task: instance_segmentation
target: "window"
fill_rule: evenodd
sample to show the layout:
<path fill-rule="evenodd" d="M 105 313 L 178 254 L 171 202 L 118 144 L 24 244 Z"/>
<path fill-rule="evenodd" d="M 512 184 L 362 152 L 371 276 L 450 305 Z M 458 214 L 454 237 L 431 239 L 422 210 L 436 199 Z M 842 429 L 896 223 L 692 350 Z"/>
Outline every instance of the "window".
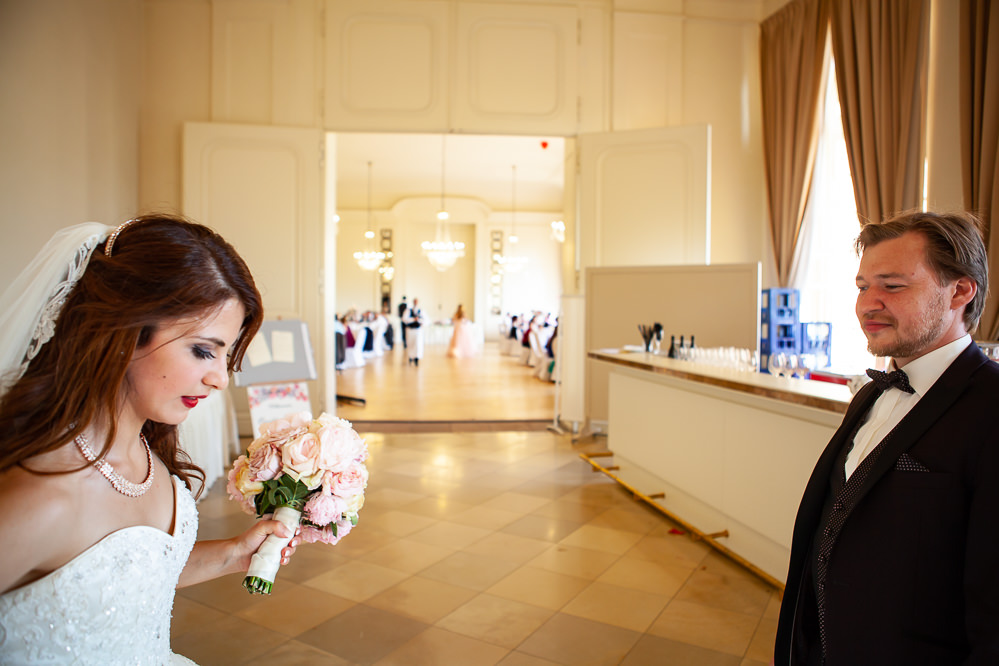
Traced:
<path fill-rule="evenodd" d="M 831 370 L 845 374 L 859 374 L 869 367 L 874 367 L 874 358 L 866 349 L 867 343 L 855 316 L 856 287 L 855 279 L 859 264 L 853 244 L 860 231 L 847 154 L 833 60 L 827 50 L 829 66 L 819 125 L 820 132 L 811 189 L 802 229 L 800 261 L 790 283 L 801 291 L 800 320 L 804 322 L 818 321 L 832 323 Z"/>

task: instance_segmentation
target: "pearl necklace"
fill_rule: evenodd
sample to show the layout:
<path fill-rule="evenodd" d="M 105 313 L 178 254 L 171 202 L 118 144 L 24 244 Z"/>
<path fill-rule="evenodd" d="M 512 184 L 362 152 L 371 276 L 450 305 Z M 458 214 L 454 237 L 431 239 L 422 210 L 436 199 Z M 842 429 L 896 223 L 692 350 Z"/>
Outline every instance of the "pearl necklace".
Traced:
<path fill-rule="evenodd" d="M 148 468 L 148 474 L 145 480 L 140 484 L 133 483 L 123 477 L 103 458 L 98 459 L 97 455 L 90 446 L 86 437 L 82 434 L 75 438 L 75 442 L 84 457 L 96 467 L 99 472 L 105 477 L 118 492 L 129 497 L 136 498 L 145 494 L 152 484 L 154 476 L 153 460 L 151 450 L 144 436 L 140 432 L 140 441 L 144 446 L 147 454 Z"/>

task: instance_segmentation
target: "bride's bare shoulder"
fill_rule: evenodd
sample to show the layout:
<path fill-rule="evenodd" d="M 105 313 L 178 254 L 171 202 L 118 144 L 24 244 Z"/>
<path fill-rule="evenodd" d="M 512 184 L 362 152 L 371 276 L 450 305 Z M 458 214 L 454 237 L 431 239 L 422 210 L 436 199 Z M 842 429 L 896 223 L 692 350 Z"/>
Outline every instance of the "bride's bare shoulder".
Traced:
<path fill-rule="evenodd" d="M 78 530 L 82 500 L 81 473 L 55 474 L 39 474 L 29 460 L 24 466 L 15 466 L 0 473 L 0 543 L 17 543 L 16 549 L 0 549 L 0 592 L 10 589 L 51 569 L 50 563 L 63 557 L 68 535 Z"/>
<path fill-rule="evenodd" d="M 4 516 L 0 529 L 4 529 L 12 522 L 27 522 L 39 529 L 65 518 L 67 514 L 74 513 L 80 499 L 81 474 L 60 456 L 50 456 L 46 455 L 28 460 L 22 465 L 12 467 L 0 473 L 0 515 Z"/>

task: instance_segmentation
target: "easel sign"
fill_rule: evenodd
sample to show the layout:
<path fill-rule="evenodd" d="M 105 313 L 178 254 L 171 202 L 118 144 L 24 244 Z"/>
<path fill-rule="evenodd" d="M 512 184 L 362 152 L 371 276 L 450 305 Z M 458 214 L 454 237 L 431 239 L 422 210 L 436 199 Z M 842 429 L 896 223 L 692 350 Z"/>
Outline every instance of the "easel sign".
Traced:
<path fill-rule="evenodd" d="M 300 320 L 273 320 L 263 322 L 260 329 L 248 347 L 242 370 L 234 376 L 236 386 L 247 387 L 251 419 L 253 426 L 254 437 L 259 436 L 259 425 L 277 419 L 299 412 L 311 410 L 306 381 L 315 380 L 317 376 L 307 324 Z"/>
<path fill-rule="evenodd" d="M 254 437 L 258 437 L 260 433 L 260 426 L 265 423 L 284 418 L 300 412 L 307 412 L 311 413 L 311 409 L 307 386 L 303 381 L 283 384 L 255 385 L 247 387 L 247 394 L 249 403 L 252 427 Z"/>

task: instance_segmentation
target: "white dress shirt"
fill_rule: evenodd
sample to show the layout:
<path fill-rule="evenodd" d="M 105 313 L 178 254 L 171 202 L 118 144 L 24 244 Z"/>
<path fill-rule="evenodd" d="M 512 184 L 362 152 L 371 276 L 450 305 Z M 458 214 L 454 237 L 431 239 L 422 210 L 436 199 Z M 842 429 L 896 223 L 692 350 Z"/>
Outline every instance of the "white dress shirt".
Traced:
<path fill-rule="evenodd" d="M 932 386 L 953 362 L 971 343 L 970 333 L 962 337 L 912 361 L 903 368 L 915 392 L 910 394 L 895 388 L 885 391 L 875 402 L 868 414 L 867 419 L 859 429 L 854 439 L 854 445 L 848 455 L 845 466 L 847 480 L 866 457 L 898 424 Z M 893 359 L 890 370 L 897 369 Z"/>

